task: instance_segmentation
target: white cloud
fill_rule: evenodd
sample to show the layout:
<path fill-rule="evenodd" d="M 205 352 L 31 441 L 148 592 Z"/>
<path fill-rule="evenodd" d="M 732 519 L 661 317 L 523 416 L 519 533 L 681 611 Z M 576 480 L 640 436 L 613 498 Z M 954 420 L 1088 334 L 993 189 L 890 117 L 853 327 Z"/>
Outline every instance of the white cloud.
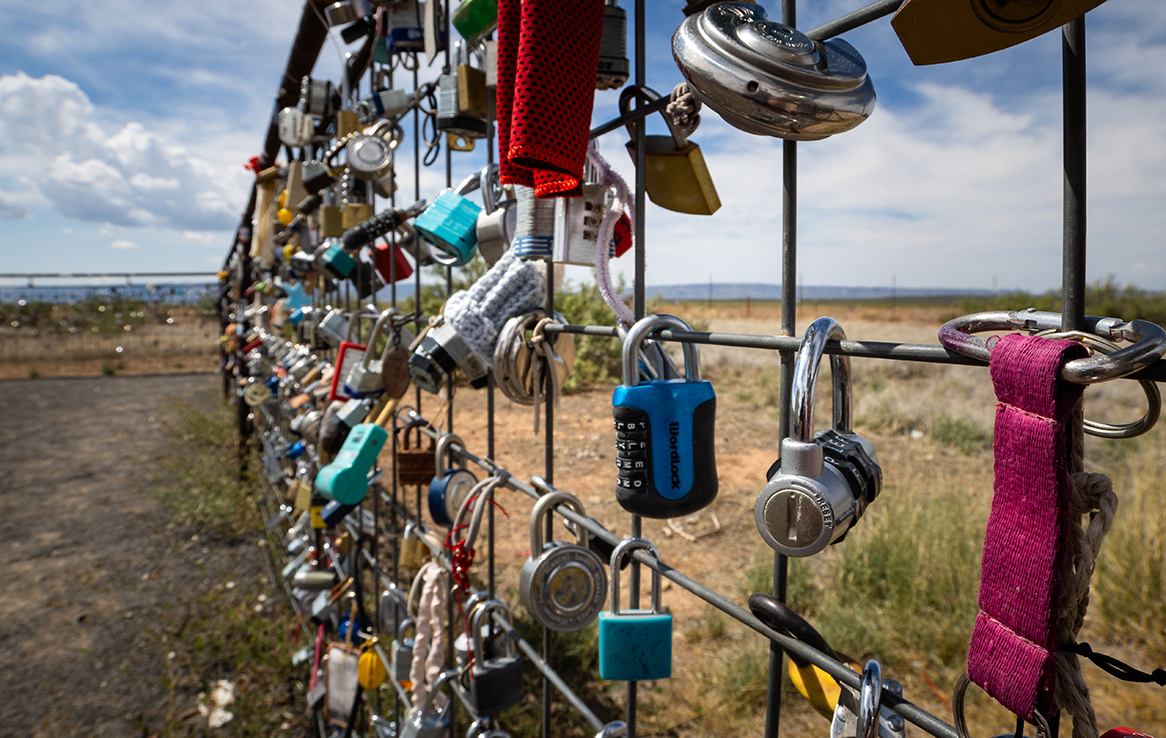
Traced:
<path fill-rule="evenodd" d="M 0 176 L 24 176 L 49 206 L 62 215 L 88 221 L 126 226 L 148 226 L 196 231 L 225 230 L 234 227 L 246 189 L 246 174 L 214 165 L 170 143 L 135 121 L 126 124 L 109 136 L 94 120 L 96 110 L 84 92 L 73 82 L 51 74 L 38 79 L 19 73 L 0 77 Z"/>
<path fill-rule="evenodd" d="M 4 193 L 0 193 L 0 220 L 21 220 L 31 218 L 31 212 L 23 203 L 11 196 Z"/>
<path fill-rule="evenodd" d="M 110 248 L 117 250 L 138 250 L 140 247 L 134 242 L 127 240 L 116 240 L 110 244 Z"/>

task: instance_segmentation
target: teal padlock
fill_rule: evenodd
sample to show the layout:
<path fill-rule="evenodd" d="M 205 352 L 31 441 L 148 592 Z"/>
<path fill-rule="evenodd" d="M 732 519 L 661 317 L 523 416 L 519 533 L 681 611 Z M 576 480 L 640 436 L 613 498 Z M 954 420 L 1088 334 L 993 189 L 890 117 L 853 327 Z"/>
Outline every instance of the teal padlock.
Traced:
<path fill-rule="evenodd" d="M 362 423 L 353 428 L 334 460 L 318 472 L 315 482 L 315 487 L 318 494 L 330 500 L 349 505 L 359 504 L 367 494 L 368 488 L 367 474 L 374 466 L 388 436 L 384 428 L 374 423 Z"/>
<path fill-rule="evenodd" d="M 611 577 L 611 611 L 599 613 L 598 623 L 599 643 L 599 670 L 601 679 L 615 681 L 645 681 L 670 678 L 672 669 L 672 614 L 661 609 L 659 572 L 651 571 L 651 610 L 619 610 L 619 573 L 622 559 L 636 549 L 646 550 L 659 560 L 658 552 L 652 543 L 642 538 L 633 538 L 622 541 L 613 552 L 610 565 Z"/>
<path fill-rule="evenodd" d="M 457 192 L 448 189 L 442 191 L 428 208 L 415 220 L 414 227 L 419 236 L 430 246 L 429 251 L 435 261 L 448 266 L 462 266 L 473 260 L 477 247 L 476 224 L 482 208 Z"/>
<path fill-rule="evenodd" d="M 322 271 L 337 279 L 344 279 L 350 274 L 356 266 L 356 261 L 351 255 L 342 249 L 339 241 L 333 241 L 318 252 L 315 261 L 317 271 Z"/>

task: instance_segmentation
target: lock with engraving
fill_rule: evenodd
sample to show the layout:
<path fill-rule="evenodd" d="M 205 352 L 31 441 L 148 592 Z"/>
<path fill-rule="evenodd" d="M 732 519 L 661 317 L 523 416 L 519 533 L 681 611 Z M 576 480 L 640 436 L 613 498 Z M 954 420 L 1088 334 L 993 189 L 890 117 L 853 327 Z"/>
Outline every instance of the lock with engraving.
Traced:
<path fill-rule="evenodd" d="M 521 655 L 516 652 L 513 642 L 508 634 L 503 636 L 504 654 L 488 657 L 483 648 L 482 630 L 483 618 L 490 617 L 495 611 L 500 612 L 507 625 L 511 626 L 508 608 L 499 600 L 489 600 L 482 604 L 473 615 L 471 629 L 473 636 L 473 648 L 474 662 L 471 670 L 470 693 L 470 707 L 475 716 L 493 716 L 521 702 L 524 693 L 522 680 Z"/>
<path fill-rule="evenodd" d="M 875 92 L 862 56 L 848 43 L 838 38 L 818 43 L 796 29 L 768 20 L 762 5 L 723 1 L 685 19 L 672 37 L 673 56 L 694 95 L 732 125 L 746 132 L 792 140 L 817 140 L 852 129 L 868 118 L 875 108 Z"/>
<path fill-rule="evenodd" d="M 414 227 L 419 237 L 427 244 L 430 257 L 435 261 L 446 266 L 462 266 L 472 260 L 477 248 L 476 224 L 482 208 L 467 198 L 467 194 L 480 187 L 480 174 L 471 174 L 453 190 L 447 189 L 442 190 L 431 205 L 415 219 Z"/>
<path fill-rule="evenodd" d="M 848 356 L 831 355 L 831 376 L 833 388 L 833 428 L 813 435 L 812 412 L 819 364 L 828 340 L 845 340 L 844 330 L 833 318 L 824 317 L 816 320 L 806 329 L 795 359 L 791 397 L 791 436 L 782 441 L 780 458 L 768 472 L 769 479 L 755 503 L 755 524 L 764 541 L 777 552 L 793 557 L 811 556 L 841 539 L 880 493 L 882 474 L 873 444 L 851 430 L 851 405 Z"/>
<path fill-rule="evenodd" d="M 574 632 L 586 626 L 596 618 L 606 601 L 607 583 L 604 562 L 587 545 L 587 532 L 580 527 L 577 531 L 577 544 L 555 541 L 545 542 L 546 515 L 552 514 L 553 505 L 563 504 L 582 516 L 586 515 L 583 505 L 576 497 L 564 492 L 553 492 L 540 497 L 532 510 L 530 526 L 531 555 L 524 564 L 520 574 L 520 599 L 527 612 L 546 627 L 559 632 Z"/>
<path fill-rule="evenodd" d="M 628 512 L 651 518 L 671 518 L 689 514 L 705 507 L 715 499 L 718 489 L 714 433 L 716 398 L 711 382 L 700 380 L 699 354 L 695 344 L 684 343 L 685 378 L 639 381 L 639 360 L 641 344 L 653 331 L 665 328 L 692 330 L 681 319 L 668 315 L 651 315 L 637 322 L 628 332 L 622 347 L 623 384 L 615 389 L 612 402 L 617 436 L 618 502 Z"/>
<path fill-rule="evenodd" d="M 671 211 L 699 215 L 713 215 L 722 205 L 698 144 L 688 141 L 667 113 L 661 111 L 671 134 L 667 136 L 653 135 L 645 136 L 645 178 L 647 193 L 653 203 Z M 631 113 L 633 100 L 638 96 L 650 103 L 659 99 L 659 95 L 648 87 L 630 86 L 620 94 L 620 114 Z M 634 125 L 629 121 L 627 128 L 632 140 L 626 144 L 632 160 L 636 159 Z"/>
<path fill-rule="evenodd" d="M 617 5 L 617 0 L 606 0 L 600 45 L 596 88 L 600 90 L 617 89 L 625 83 L 629 76 L 629 61 L 627 57 L 627 20 L 625 10 Z"/>
<path fill-rule="evenodd" d="M 512 318 L 506 322 L 499 334 L 493 359 L 496 385 L 509 400 L 529 407 L 534 404 L 534 375 L 532 371 L 533 342 L 527 336 L 546 315 L 545 310 L 539 309 Z M 561 385 L 571 373 L 576 355 L 576 346 L 572 334 L 563 333 L 545 335 L 544 340 L 548 341 L 554 353 L 554 367 Z M 567 322 L 563 316 L 556 312 L 554 316 L 555 321 L 563 324 Z"/>
<path fill-rule="evenodd" d="M 454 434 L 446 433 L 439 438 L 435 451 L 435 459 L 438 472 L 429 484 L 427 500 L 430 516 L 437 525 L 444 527 L 451 527 L 469 492 L 478 482 L 477 477 L 467 470 L 453 466 L 454 456 L 450 450 L 451 446 L 456 444 L 464 449 L 464 443 L 460 437 Z M 450 463 L 446 466 L 447 457 Z"/>
<path fill-rule="evenodd" d="M 645 550 L 658 560 L 660 555 L 652 543 L 642 538 L 632 538 L 623 541 L 615 547 L 610 564 L 610 587 L 611 609 L 598 614 L 599 671 L 601 679 L 613 681 L 643 681 L 670 678 L 672 669 L 672 639 L 673 621 L 671 613 L 664 611 L 661 605 L 660 576 L 656 569 L 651 569 L 651 610 L 621 610 L 619 604 L 619 573 L 623 558 L 635 550 Z"/>

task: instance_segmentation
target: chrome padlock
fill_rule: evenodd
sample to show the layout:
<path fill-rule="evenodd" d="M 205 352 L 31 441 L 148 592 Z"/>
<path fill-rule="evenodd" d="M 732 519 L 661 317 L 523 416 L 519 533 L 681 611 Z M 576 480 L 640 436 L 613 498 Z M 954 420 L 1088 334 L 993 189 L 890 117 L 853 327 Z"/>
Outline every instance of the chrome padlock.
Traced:
<path fill-rule="evenodd" d="M 318 80 L 305 75 L 301 80 L 301 85 L 299 105 L 301 111 L 316 118 L 327 118 L 336 111 L 339 100 L 339 95 L 330 80 Z"/>
<path fill-rule="evenodd" d="M 877 661 L 869 660 L 863 668 L 860 689 L 856 691 L 843 684 L 831 723 L 831 738 L 905 738 L 905 720 L 880 703 L 883 691 L 902 696 L 902 686 L 896 681 L 882 679 L 881 666 Z"/>
<path fill-rule="evenodd" d="M 415 626 L 414 621 L 410 618 L 406 618 L 401 621 L 396 630 L 396 638 L 392 645 L 392 651 L 391 662 L 393 678 L 400 683 L 411 686 L 410 670 L 412 661 L 415 642 L 413 638 L 406 638 L 405 634 L 408 629 Z"/>
<path fill-rule="evenodd" d="M 315 328 L 316 335 L 323 339 L 325 343 L 334 348 L 338 347 L 341 342 L 345 340 L 349 326 L 349 321 L 340 309 L 331 309 L 324 317 Z"/>
<path fill-rule="evenodd" d="M 566 197 L 554 198 L 553 262 L 594 267 L 600 226 L 607 212 L 607 201 L 608 189 L 598 184 L 581 184 L 581 197 Z M 608 251 L 608 259 L 615 257 L 615 241 L 612 237 Z"/>
<path fill-rule="evenodd" d="M 464 442 L 457 434 L 445 433 L 438 440 L 435 453 L 436 466 L 439 472 L 429 484 L 427 500 L 430 516 L 437 525 L 447 528 L 451 526 L 470 491 L 479 481 L 470 471 L 453 466 L 455 458 L 450 448 L 453 444 L 465 448 Z"/>
<path fill-rule="evenodd" d="M 462 266 L 472 260 L 477 247 L 476 224 L 481 208 L 464 196 L 481 186 L 479 173 L 467 177 L 454 190 L 444 189 L 435 199 L 415 220 L 414 227 L 418 235 L 428 246 L 429 253 L 435 262 L 448 266 Z"/>
<path fill-rule="evenodd" d="M 383 371 L 383 359 L 371 360 L 375 352 L 374 346 L 377 338 L 381 336 L 387 321 L 392 317 L 394 312 L 399 315 L 400 311 L 392 307 L 382 312 L 375 322 L 372 332 L 367 341 L 367 347 L 360 362 L 353 367 L 344 381 L 345 394 L 352 398 L 357 399 L 378 395 L 384 391 L 382 375 Z"/>
<path fill-rule="evenodd" d="M 619 575 L 622 559 L 634 550 L 645 550 L 658 560 L 660 555 L 652 543 L 641 538 L 623 540 L 614 550 L 610 564 L 610 576 L 611 610 L 599 613 L 598 641 L 599 647 L 599 670 L 601 679 L 615 681 L 642 681 L 670 678 L 672 668 L 672 615 L 661 608 L 660 575 L 654 568 L 651 572 L 651 610 L 619 610 Z"/>
<path fill-rule="evenodd" d="M 533 373 L 531 369 L 531 359 L 534 348 L 527 335 L 547 314 L 541 309 L 508 319 L 498 336 L 493 361 L 496 385 L 509 400 L 522 405 L 531 406 L 534 402 Z M 549 334 L 544 339 L 549 341 L 554 354 L 554 367 L 561 385 L 571 373 L 576 355 L 576 346 L 572 334 Z M 553 317 L 557 323 L 566 323 L 565 317 L 556 312 Z"/>
<path fill-rule="evenodd" d="M 851 430 L 851 404 L 848 356 L 831 355 L 833 395 L 833 429 L 812 435 L 812 413 L 819 364 L 828 340 L 845 340 L 844 330 L 833 318 L 821 317 L 807 327 L 795 359 L 791 400 L 791 436 L 782 441 L 780 458 L 769 471 L 769 480 L 755 503 L 755 525 L 767 544 L 778 552 L 790 557 L 806 557 L 822 551 L 827 545 L 839 541 L 858 520 L 881 490 L 882 474 L 873 444 Z"/>
<path fill-rule="evenodd" d="M 627 81 L 629 74 L 629 61 L 627 57 L 627 24 L 626 11 L 617 5 L 617 0 L 606 0 L 598 61 L 598 70 L 596 88 L 600 90 L 617 89 Z"/>
<path fill-rule="evenodd" d="M 488 265 L 492 267 L 510 247 L 515 234 L 517 219 L 516 199 L 506 199 L 505 190 L 501 186 L 499 180 L 499 167 L 492 163 L 482 170 L 480 186 L 482 193 L 484 207 L 478 216 L 475 228 L 478 244 L 478 250 Z"/>
<path fill-rule="evenodd" d="M 652 518 L 670 518 L 690 514 L 712 503 L 718 493 L 715 447 L 716 396 L 711 383 L 700 379 L 699 353 L 695 344 L 684 343 L 685 378 L 640 381 L 641 343 L 655 330 L 665 328 L 690 330 L 686 323 L 672 315 L 651 315 L 637 322 L 628 332 L 622 347 L 623 384 L 614 390 L 612 402 L 616 432 L 617 501 L 628 512 Z"/>
<path fill-rule="evenodd" d="M 490 617 L 494 611 L 500 611 L 509 627 L 510 617 L 506 605 L 498 600 L 491 600 L 484 603 L 474 614 L 471 627 L 473 635 L 474 661 L 471 671 L 470 692 L 471 709 L 475 716 L 493 716 L 521 702 L 524 693 L 522 679 L 521 656 L 516 652 L 512 639 L 507 635 L 502 638 L 506 646 L 504 655 L 489 657 L 484 653 L 481 632 L 484 617 Z"/>
<path fill-rule="evenodd" d="M 862 56 L 848 43 L 838 38 L 818 43 L 796 29 L 768 20 L 762 5 L 723 1 L 685 19 L 672 37 L 673 56 L 694 95 L 732 125 L 746 132 L 792 140 L 817 140 L 852 129 L 870 116 L 875 106 L 875 92 Z"/>
<path fill-rule="evenodd" d="M 455 53 L 458 61 L 457 73 L 442 74 L 438 79 L 438 109 L 435 124 L 436 130 L 448 134 L 451 148 L 462 151 L 469 151 L 474 149 L 474 139 L 484 138 L 488 130 L 484 114 L 479 116 L 479 108 L 484 112 L 486 100 L 485 73 L 469 66 L 468 59 L 463 59 L 463 44 L 458 42 Z M 462 89 L 466 90 L 466 100 L 462 100 Z"/>
<path fill-rule="evenodd" d="M 486 386 L 488 370 L 479 359 L 463 336 L 441 315 L 431 318 L 430 327 L 420 337 L 420 341 L 408 360 L 408 370 L 414 385 L 436 395 L 445 378 L 460 367 L 472 387 L 479 389 Z"/>
<path fill-rule="evenodd" d="M 364 135 L 355 135 L 345 147 L 346 163 L 349 172 L 358 179 L 366 181 L 373 181 L 380 180 L 389 174 L 393 161 L 393 147 L 390 142 L 380 136 Z"/>
<path fill-rule="evenodd" d="M 289 108 L 280 111 L 278 122 L 278 130 L 280 142 L 287 146 L 298 148 L 310 143 L 315 132 L 313 119 L 299 108 Z"/>
<path fill-rule="evenodd" d="M 516 218 L 515 233 L 512 245 L 515 255 L 525 260 L 550 260 L 554 251 L 555 203 L 553 198 L 536 198 L 533 188 L 517 185 L 515 189 L 516 195 Z"/>
<path fill-rule="evenodd" d="M 577 544 L 558 541 L 544 542 L 545 520 L 555 504 L 563 504 L 582 516 L 586 516 L 583 504 L 574 496 L 564 492 L 553 492 L 540 497 L 532 510 L 530 523 L 531 555 L 524 564 L 520 574 L 520 599 L 527 612 L 546 627 L 559 632 L 575 632 L 593 621 L 605 605 L 607 585 L 604 563 L 587 545 L 587 532 L 580 526 L 577 531 Z"/>
<path fill-rule="evenodd" d="M 406 593 L 394 583 L 389 582 L 387 587 L 381 594 L 378 613 L 380 630 L 386 632 L 395 633 L 400 622 L 408 617 L 408 606 Z"/>
<path fill-rule="evenodd" d="M 372 93 L 355 104 L 353 109 L 362 124 L 367 126 L 382 118 L 391 121 L 397 120 L 414 107 L 418 99 L 416 92 L 411 94 L 399 89 L 388 89 Z"/>
<path fill-rule="evenodd" d="M 667 136 L 655 135 L 645 136 L 645 178 L 647 193 L 652 202 L 670 211 L 699 215 L 713 215 L 720 207 L 721 203 L 699 145 L 687 140 L 666 112 L 660 111 L 671 133 Z M 659 94 L 647 87 L 631 86 L 622 92 L 620 98 L 620 110 L 622 114 L 631 113 L 633 100 L 638 96 L 650 103 L 659 99 Z M 636 158 L 635 143 L 636 133 L 632 121 L 625 124 L 632 139 L 625 145 L 634 163 Z"/>
<path fill-rule="evenodd" d="M 435 709 L 434 702 L 436 697 L 448 681 L 457 677 L 460 672 L 451 669 L 442 673 L 432 686 L 420 708 L 415 710 L 404 723 L 401 733 L 401 738 L 445 738 L 450 730 L 451 718 L 451 712 L 449 702 L 443 709 Z"/>

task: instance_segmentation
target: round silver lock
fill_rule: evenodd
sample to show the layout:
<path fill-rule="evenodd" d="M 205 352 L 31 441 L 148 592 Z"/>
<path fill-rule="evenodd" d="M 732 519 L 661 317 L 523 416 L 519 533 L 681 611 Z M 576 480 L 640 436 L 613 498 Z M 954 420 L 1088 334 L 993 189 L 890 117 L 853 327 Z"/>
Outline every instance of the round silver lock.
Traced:
<path fill-rule="evenodd" d="M 378 136 L 359 135 L 352 139 L 346 146 L 346 158 L 349 171 L 358 179 L 369 181 L 377 179 L 389 173 L 392 164 L 393 152 L 388 142 Z"/>
<path fill-rule="evenodd" d="M 602 559 L 585 545 L 587 534 L 582 527 L 577 527 L 577 544 L 555 541 L 544 543 L 545 518 L 554 504 L 564 504 L 581 515 L 585 515 L 582 503 L 572 495 L 555 491 L 540 498 L 532 511 L 530 527 L 532 556 L 525 563 L 521 572 L 519 593 L 522 604 L 535 619 L 552 630 L 563 632 L 577 631 L 595 619 L 605 603 L 607 595 L 607 579 Z"/>

